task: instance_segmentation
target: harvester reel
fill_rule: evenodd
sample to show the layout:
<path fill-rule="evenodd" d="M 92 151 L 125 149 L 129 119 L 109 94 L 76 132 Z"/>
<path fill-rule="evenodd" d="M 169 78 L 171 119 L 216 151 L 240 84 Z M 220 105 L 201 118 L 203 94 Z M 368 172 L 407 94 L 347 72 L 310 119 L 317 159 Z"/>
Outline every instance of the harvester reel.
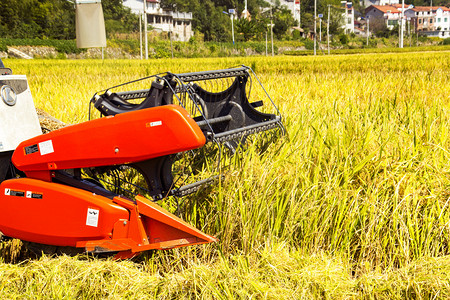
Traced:
<path fill-rule="evenodd" d="M 177 74 L 168 73 L 151 76 L 109 88 L 103 93 L 94 95 L 91 101 L 103 116 L 109 116 L 152 107 L 176 104 L 186 109 L 204 133 L 207 143 L 216 145 L 214 148 L 219 150 L 217 169 L 220 169 L 221 158 L 227 155 L 222 154 L 223 149 L 228 149 L 230 155 L 234 155 L 238 148 L 245 144 L 248 136 L 258 133 L 278 128 L 283 134 L 285 130 L 281 121 L 281 116 L 259 80 L 250 68 L 244 66 L 236 68 L 212 71 Z M 189 183 L 189 180 L 170 175 L 171 166 L 174 162 L 174 157 L 160 158 L 132 164 L 143 175 L 150 195 L 155 199 L 160 199 L 170 195 L 183 195 L 198 190 L 196 183 Z M 260 112 L 257 108 L 263 106 L 263 101 L 259 100 L 253 102 L 249 101 L 251 91 L 258 93 L 258 97 L 266 96 L 272 104 L 275 114 Z M 127 85 L 141 81 L 145 82 L 153 79 L 150 89 L 132 90 L 126 90 Z M 193 151 L 198 158 L 202 155 L 211 156 L 204 153 L 203 149 Z M 252 87 L 252 82 L 258 82 L 259 91 Z M 188 187 L 182 193 L 183 188 L 179 183 L 188 183 Z M 198 180 L 200 185 L 214 180 Z M 197 187 L 192 189 L 192 184 Z"/>
<path fill-rule="evenodd" d="M 97 184 L 115 193 L 124 195 L 131 198 L 137 195 L 142 195 L 151 198 L 155 201 L 161 200 L 169 196 L 183 196 L 188 194 L 187 191 L 180 190 L 180 184 L 191 183 L 188 178 L 199 171 L 196 169 L 195 156 L 198 152 L 187 152 L 174 155 L 169 155 L 130 164 L 105 167 L 88 168 L 84 169 L 85 179 Z M 201 186 L 196 189 L 190 189 L 190 193 L 197 191 Z"/>
<path fill-rule="evenodd" d="M 153 202 L 173 196 L 178 206 L 178 198 L 195 192 L 221 177 L 220 173 L 236 152 L 252 135 L 277 129 L 284 134 L 281 115 L 256 76 L 250 68 L 242 66 L 235 68 L 211 71 L 176 74 L 170 72 L 151 76 L 116 86 L 95 94 L 91 101 L 104 117 L 69 126 L 54 130 L 46 125 L 48 133 L 43 134 L 28 88 L 26 76 L 1 75 L 0 83 L 12 92 L 7 96 L 15 99 L 19 105 L 14 105 L 4 99 L 0 104 L 0 114 L 5 127 L 10 129 L 0 139 L 0 230 L 5 236 L 22 240 L 36 254 L 76 254 L 84 251 L 95 255 L 112 254 L 121 259 L 133 257 L 146 250 L 165 249 L 215 242 L 215 238 L 195 228 Z M 265 109 L 261 98 L 269 99 L 273 106 Z M 142 82 L 142 89 L 134 90 Z M 130 83 L 134 89 L 128 89 Z"/>

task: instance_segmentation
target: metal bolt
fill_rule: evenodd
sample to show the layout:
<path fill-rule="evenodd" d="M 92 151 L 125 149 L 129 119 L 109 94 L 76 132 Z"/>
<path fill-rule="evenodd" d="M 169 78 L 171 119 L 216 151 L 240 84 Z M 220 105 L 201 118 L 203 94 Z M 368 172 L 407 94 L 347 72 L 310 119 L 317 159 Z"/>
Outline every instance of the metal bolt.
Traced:
<path fill-rule="evenodd" d="M 115 150 L 115 153 L 117 153 L 119 152 L 119 148 L 117 148 L 119 147 L 115 148 L 114 152 Z"/>
<path fill-rule="evenodd" d="M 122 222 L 124 223 L 122 224 L 127 225 L 127 221 L 126 220 Z"/>

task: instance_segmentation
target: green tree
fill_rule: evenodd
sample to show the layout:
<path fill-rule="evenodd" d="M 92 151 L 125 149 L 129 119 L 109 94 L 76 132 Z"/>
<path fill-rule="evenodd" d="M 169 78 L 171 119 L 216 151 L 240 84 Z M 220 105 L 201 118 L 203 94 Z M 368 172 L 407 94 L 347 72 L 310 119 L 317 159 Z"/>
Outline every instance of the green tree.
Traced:
<path fill-rule="evenodd" d="M 248 20 L 243 18 L 236 20 L 236 32 L 244 41 L 248 41 L 256 38 L 258 31 L 258 29 L 257 22 L 253 20 Z"/>
<path fill-rule="evenodd" d="M 102 6 L 104 14 L 105 22 L 105 26 L 107 34 L 111 36 L 112 34 L 117 33 L 124 33 L 135 32 L 139 30 L 139 21 L 138 16 L 132 14 L 129 8 L 123 6 L 123 0 L 102 0 Z"/>
<path fill-rule="evenodd" d="M 276 8 L 274 14 L 273 12 L 274 21 L 273 19 L 274 26 L 273 30 L 276 37 L 279 39 L 283 38 L 283 36 L 287 33 L 289 29 L 297 24 L 298 23 L 294 20 L 290 10 L 284 6 L 281 6 Z"/>
<path fill-rule="evenodd" d="M 75 5 L 65 0 L 1 0 L 0 19 L 0 36 L 8 38 L 26 38 L 75 39 Z M 104 12 L 106 30 L 109 34 L 117 32 L 129 32 L 138 30 L 138 20 L 137 16 L 133 15 L 128 8 L 124 8 L 121 0 L 103 0 L 102 4 Z"/>
<path fill-rule="evenodd" d="M 183 1 L 179 0 L 161 0 L 161 6 L 168 9 L 175 9 L 179 11 L 193 12 L 193 29 L 204 34 L 205 40 L 212 41 L 229 41 L 231 38 L 231 30 L 230 17 L 221 12 L 233 8 L 237 13 L 236 17 L 239 17 L 245 7 L 243 1 L 231 0 L 205 0 L 200 2 L 200 0 Z M 269 3 L 263 0 L 248 0 L 248 9 L 251 15 L 251 20 L 247 20 L 235 19 L 235 30 L 243 40 L 262 39 L 265 35 L 267 29 L 267 25 L 270 21 L 268 11 Z M 286 7 L 280 7 L 278 0 L 278 5 L 273 10 L 274 33 L 278 38 L 282 38 L 290 27 L 294 25 L 295 23 L 290 12 Z"/>

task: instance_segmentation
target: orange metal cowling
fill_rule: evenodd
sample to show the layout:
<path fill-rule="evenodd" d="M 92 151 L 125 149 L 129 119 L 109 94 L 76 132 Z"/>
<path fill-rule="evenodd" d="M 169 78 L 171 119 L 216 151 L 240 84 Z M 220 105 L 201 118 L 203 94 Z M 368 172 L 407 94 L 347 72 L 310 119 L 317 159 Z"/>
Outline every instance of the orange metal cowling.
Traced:
<path fill-rule="evenodd" d="M 205 136 L 197 124 L 182 107 L 174 105 L 167 105 L 116 115 L 66 127 L 22 142 L 13 154 L 12 161 L 19 170 L 24 171 L 28 178 L 9 179 L 0 183 L 0 230 L 4 235 L 41 244 L 60 246 L 82 247 L 88 252 L 98 253 L 107 252 L 117 252 L 116 258 L 130 258 L 146 250 L 171 248 L 213 242 L 215 238 L 201 232 L 147 199 L 139 196 L 132 200 L 111 194 L 101 196 L 79 188 L 52 182 L 56 170 L 115 165 L 141 161 L 198 148 L 205 144 Z"/>
<path fill-rule="evenodd" d="M 130 212 L 130 216 L 129 223 L 126 224 L 126 237 L 124 232 L 116 232 L 111 240 L 98 240 L 78 243 L 77 247 L 85 247 L 88 252 L 95 252 L 96 248 L 105 251 L 118 251 L 118 254 L 114 257 L 122 259 L 134 257 L 142 251 L 158 249 L 168 249 L 186 246 L 216 242 L 217 239 L 202 232 L 162 208 L 144 197 L 136 196 L 135 203 L 123 198 L 114 198 L 115 203 L 127 208 Z"/>
<path fill-rule="evenodd" d="M 20 170 L 25 172 L 28 176 L 48 180 L 49 176 L 42 176 L 42 171 L 114 165 L 141 161 L 157 157 L 198 148 L 205 144 L 205 138 L 200 128 L 184 109 L 175 105 L 166 105 L 164 106 L 145 109 L 94 120 L 66 127 L 22 142 L 17 148 L 13 155 L 12 160 L 15 166 Z"/>
<path fill-rule="evenodd" d="M 128 210 L 114 203 L 111 199 L 69 186 L 26 178 L 4 180 L 0 185 L 0 230 L 4 235 L 32 242 L 51 245 L 66 246 L 75 246 L 81 240 L 111 239 L 112 230 L 116 221 L 122 219 L 126 220 L 130 218 Z"/>
<path fill-rule="evenodd" d="M 165 249 L 214 242 L 215 238 L 203 233 L 145 198 L 137 196 L 135 201 L 117 196 L 111 199 L 69 186 L 28 178 L 4 180 L 0 185 L 0 230 L 4 235 L 41 244 L 61 246 L 83 247 L 88 252 L 98 253 L 107 252 L 117 252 L 116 258 L 130 258 L 137 255 L 143 251 L 154 249 Z"/>

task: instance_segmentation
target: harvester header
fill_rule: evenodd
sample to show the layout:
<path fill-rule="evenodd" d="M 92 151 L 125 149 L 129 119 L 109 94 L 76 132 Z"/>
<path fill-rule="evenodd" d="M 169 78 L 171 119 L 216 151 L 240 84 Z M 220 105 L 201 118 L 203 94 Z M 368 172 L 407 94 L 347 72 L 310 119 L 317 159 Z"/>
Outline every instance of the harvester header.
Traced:
<path fill-rule="evenodd" d="M 74 253 L 80 252 L 113 254 L 117 258 L 129 258 L 147 250 L 164 249 L 215 242 L 216 238 L 202 232 L 159 206 L 154 202 L 170 197 L 181 197 L 194 192 L 220 178 L 219 174 L 199 180 L 197 174 L 202 165 L 208 148 L 219 154 L 218 166 L 223 148 L 233 155 L 251 134 L 274 129 L 284 132 L 280 113 L 251 69 L 243 66 L 231 69 L 177 74 L 168 72 L 143 78 L 112 87 L 95 94 L 90 102 L 100 113 L 100 118 L 90 120 L 94 113 L 89 114 L 89 121 L 42 134 L 27 81 L 25 76 L 12 75 L 9 69 L 1 68 L 0 83 L 1 94 L 0 115 L 2 122 L 18 124 L 16 132 L 0 130 L 0 230 L 5 237 L 23 239 L 32 249 L 49 253 L 70 249 Z M 261 98 L 270 99 L 272 112 L 257 110 L 264 105 Z M 250 101 L 251 92 L 256 93 L 256 100 Z M 259 89 L 251 88 L 254 81 Z"/>

